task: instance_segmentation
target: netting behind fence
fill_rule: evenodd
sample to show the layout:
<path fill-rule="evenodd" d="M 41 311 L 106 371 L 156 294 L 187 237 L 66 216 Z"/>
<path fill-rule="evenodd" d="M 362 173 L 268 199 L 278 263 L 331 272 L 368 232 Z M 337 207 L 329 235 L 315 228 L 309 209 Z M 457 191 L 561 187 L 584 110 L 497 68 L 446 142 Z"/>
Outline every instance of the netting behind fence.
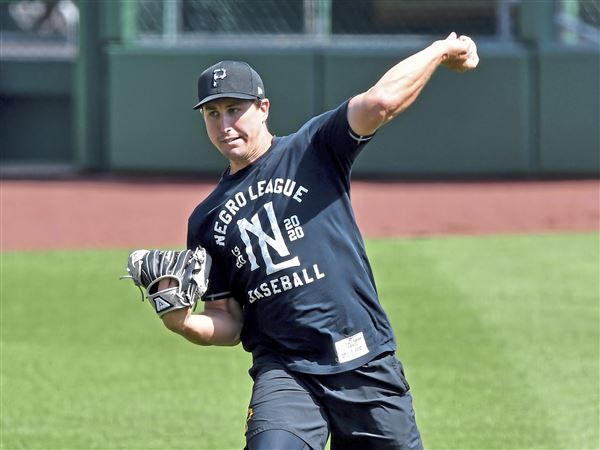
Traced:
<path fill-rule="evenodd" d="M 119 0 L 122 26 L 127 29 L 123 33 L 138 42 L 192 43 L 209 39 L 225 41 L 229 38 L 279 40 L 290 45 L 315 40 L 326 40 L 331 43 L 342 37 L 356 44 L 366 42 L 385 43 L 385 36 L 443 36 L 454 30 L 479 38 L 504 41 L 515 39 L 517 32 L 517 16 L 519 4 L 524 1 L 554 1 L 556 13 L 556 36 L 563 42 L 573 44 L 585 43 L 600 44 L 600 0 Z M 14 58 L 73 59 L 77 51 L 78 8 L 73 0 L 0 0 L 0 58 Z"/>
<path fill-rule="evenodd" d="M 498 39 L 511 39 L 515 32 L 515 10 L 519 0 L 288 0 L 174 0 L 166 2 L 162 0 L 137 0 L 136 27 L 140 37 L 157 37 L 166 36 L 172 40 L 208 37 L 214 34 L 236 36 L 242 35 L 287 34 L 309 37 L 335 36 L 430 35 L 441 36 L 459 28 L 461 33 Z"/>

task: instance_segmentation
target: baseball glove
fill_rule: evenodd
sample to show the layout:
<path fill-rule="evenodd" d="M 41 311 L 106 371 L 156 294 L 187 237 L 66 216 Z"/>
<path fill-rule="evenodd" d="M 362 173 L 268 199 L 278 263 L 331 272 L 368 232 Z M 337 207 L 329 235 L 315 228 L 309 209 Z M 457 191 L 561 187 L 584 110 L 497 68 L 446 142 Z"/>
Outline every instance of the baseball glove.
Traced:
<path fill-rule="evenodd" d="M 159 317 L 173 310 L 183 308 L 195 308 L 198 299 L 205 293 L 208 286 L 208 275 L 210 270 L 211 258 L 203 248 L 199 247 L 194 250 L 176 251 L 149 250 L 143 249 L 133 251 L 129 254 L 127 268 L 128 274 L 121 278 L 130 278 L 142 293 L 142 302 L 145 296 L 142 288 L 146 290 L 146 295 Z M 166 279 L 175 281 L 177 285 L 165 289 L 159 290 L 159 283 Z"/>

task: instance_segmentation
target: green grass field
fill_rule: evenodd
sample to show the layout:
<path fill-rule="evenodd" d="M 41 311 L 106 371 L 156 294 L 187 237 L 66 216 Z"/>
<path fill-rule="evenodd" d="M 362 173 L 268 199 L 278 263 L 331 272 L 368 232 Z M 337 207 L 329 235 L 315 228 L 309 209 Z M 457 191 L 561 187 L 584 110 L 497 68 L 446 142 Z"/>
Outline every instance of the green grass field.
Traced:
<path fill-rule="evenodd" d="M 391 240 L 369 240 L 368 247 L 382 300 L 395 327 L 399 349 L 413 391 L 416 413 L 427 449 L 599 449 L 599 234 L 578 234 Z M 246 408 L 251 385 L 247 371 L 250 359 L 240 348 L 207 348 L 194 346 L 164 329 L 131 282 L 117 280 L 123 272 L 128 250 L 104 251 L 2 253 L 1 258 L 1 449 L 241 449 Z"/>

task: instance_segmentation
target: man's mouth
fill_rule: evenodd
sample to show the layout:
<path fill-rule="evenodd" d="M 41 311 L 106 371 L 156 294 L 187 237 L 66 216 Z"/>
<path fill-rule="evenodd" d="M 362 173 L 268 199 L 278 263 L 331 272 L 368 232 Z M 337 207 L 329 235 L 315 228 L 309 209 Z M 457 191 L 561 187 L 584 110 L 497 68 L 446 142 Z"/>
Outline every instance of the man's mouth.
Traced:
<path fill-rule="evenodd" d="M 221 142 L 228 144 L 230 144 L 235 141 L 239 139 L 240 139 L 239 136 L 237 137 L 230 137 L 222 139 Z"/>

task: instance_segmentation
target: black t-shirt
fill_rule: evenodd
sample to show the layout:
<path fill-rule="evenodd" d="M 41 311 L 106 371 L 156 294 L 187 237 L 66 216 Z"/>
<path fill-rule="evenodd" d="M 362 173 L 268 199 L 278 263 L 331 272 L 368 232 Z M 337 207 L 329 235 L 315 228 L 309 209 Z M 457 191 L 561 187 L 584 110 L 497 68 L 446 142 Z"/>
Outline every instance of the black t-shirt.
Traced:
<path fill-rule="evenodd" d="M 374 280 L 361 235 L 355 220 L 350 199 L 350 174 L 353 161 L 370 137 L 356 136 L 348 125 L 346 101 L 337 108 L 312 119 L 292 135 L 274 138 L 271 148 L 256 161 L 232 175 L 225 173 L 213 192 L 193 211 L 188 224 L 188 247 L 204 246 L 213 258 L 208 290 L 202 299 L 208 301 L 233 297 L 242 305 L 244 321 L 241 338 L 244 348 L 253 354 L 255 367 L 275 357 L 293 371 L 319 374 L 338 373 L 356 368 L 384 352 L 396 350 L 391 326 L 379 303 Z"/>

